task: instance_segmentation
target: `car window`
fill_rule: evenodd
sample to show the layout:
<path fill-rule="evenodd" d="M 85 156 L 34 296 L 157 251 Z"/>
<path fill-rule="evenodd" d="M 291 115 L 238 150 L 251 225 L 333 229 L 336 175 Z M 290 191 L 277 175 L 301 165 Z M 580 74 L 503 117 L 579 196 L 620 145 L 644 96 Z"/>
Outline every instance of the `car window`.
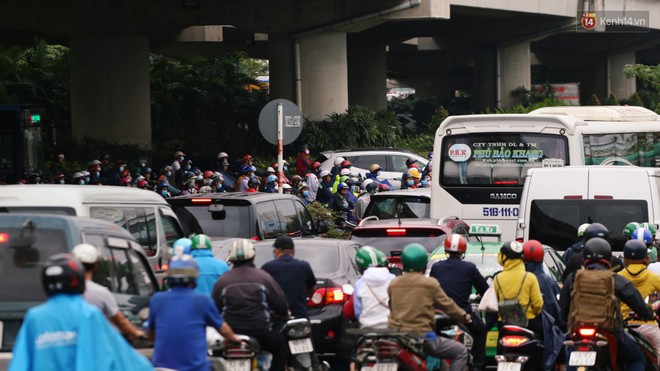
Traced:
<path fill-rule="evenodd" d="M 302 223 L 302 228 L 303 234 L 309 235 L 315 233 L 314 224 L 311 218 L 310 214 L 302 203 L 301 201 L 295 200 L 294 203 L 298 216 Z"/>
<path fill-rule="evenodd" d="M 153 208 L 149 207 L 98 206 L 92 206 L 90 209 L 90 214 L 92 218 L 109 221 L 129 231 L 142 246 L 147 256 L 155 256 L 158 250 L 157 241 L 157 233 L 155 213 Z"/>
<path fill-rule="evenodd" d="M 270 238 L 274 238 L 282 233 L 283 228 L 282 228 L 275 205 L 273 201 L 264 201 L 256 204 L 257 222 L 263 238 L 265 239 Z"/>
<path fill-rule="evenodd" d="M 285 199 L 287 200 L 276 200 L 275 203 L 281 226 L 283 232 L 291 236 L 295 235 L 300 236 L 302 231 L 301 222 L 297 214 L 294 206 L 292 200 Z"/>
<path fill-rule="evenodd" d="M 381 219 L 388 219 L 395 218 L 399 216 L 403 218 L 428 218 L 430 215 L 430 198 L 419 196 L 407 196 L 403 197 L 373 197 L 362 218 L 374 215 Z"/>
<path fill-rule="evenodd" d="M 76 212 L 74 208 L 68 207 L 49 207 L 43 206 L 25 207 L 21 206 L 17 207 L 10 207 L 4 206 L 0 208 L 0 213 L 40 213 L 47 214 L 64 215 L 75 216 Z"/>
<path fill-rule="evenodd" d="M 354 161 L 351 161 L 353 166 L 364 169 L 369 170 L 372 164 L 377 164 L 381 166 L 381 168 L 386 168 L 387 164 L 387 160 L 385 154 L 379 155 L 361 155 L 357 157 Z"/>
<path fill-rule="evenodd" d="M 249 203 L 245 205 L 224 205 L 224 210 L 226 214 L 225 218 L 221 220 L 213 220 L 212 215 L 208 210 L 208 205 L 194 206 L 185 206 L 185 208 L 196 220 L 199 227 L 203 233 L 211 237 L 232 237 L 251 238 L 250 225 L 245 221 L 251 220 Z M 177 208 L 176 214 L 183 217 L 184 213 Z"/>
<path fill-rule="evenodd" d="M 386 229 L 363 229 L 355 229 L 349 239 L 363 246 L 368 245 L 373 246 L 384 253 L 388 256 L 396 255 L 400 253 L 407 244 L 414 243 L 419 243 L 423 245 L 429 253 L 430 253 L 444 242 L 446 236 L 442 230 L 438 229 L 431 230 L 426 228 L 417 230 L 411 229 L 407 230 L 406 235 L 400 236 L 388 236 Z"/>
<path fill-rule="evenodd" d="M 302 245 L 297 244 L 295 247 L 295 258 L 301 260 L 307 261 L 310 265 L 314 273 L 317 278 L 323 278 L 335 274 L 340 267 L 340 255 L 338 247 L 334 246 L 320 248 L 316 246 Z M 255 257 L 255 266 L 260 267 L 273 259 L 272 248 L 258 248 Z"/>
<path fill-rule="evenodd" d="M 184 236 L 179 224 L 175 218 L 170 210 L 161 208 L 160 210 L 160 214 L 167 243 L 168 246 L 173 246 L 174 242 L 180 238 Z"/>
<path fill-rule="evenodd" d="M 391 164 L 388 165 L 387 171 L 397 172 L 401 172 L 403 173 L 407 168 L 406 161 L 410 158 L 409 156 L 401 155 L 392 155 L 391 157 L 390 155 Z"/>
<path fill-rule="evenodd" d="M 36 228 L 30 234 L 35 237 L 32 243 L 26 242 L 24 234 L 23 243 L 19 243 L 22 228 L 6 228 L 0 227 L 0 270 L 2 274 L 2 280 L 0 280 L 0 308 L 16 301 L 42 301 L 46 299 L 40 280 L 41 271 L 43 267 L 40 263 L 45 261 L 49 257 L 55 254 L 67 252 L 68 243 L 65 231 L 58 229 Z"/>
<path fill-rule="evenodd" d="M 551 251 L 545 250 L 544 259 L 544 271 L 548 274 L 553 277 L 556 282 L 561 282 L 562 277 L 563 269 L 561 269 L 557 261 L 558 255 L 556 258 Z"/>
<path fill-rule="evenodd" d="M 98 234 L 85 233 L 84 236 L 85 241 L 100 248 L 101 256 L 98 269 L 93 278 L 94 281 L 106 287 L 113 293 L 143 296 L 150 296 L 154 291 L 148 271 L 144 263 L 139 257 L 136 252 L 130 249 L 121 249 L 109 247 L 105 242 L 105 236 Z"/>

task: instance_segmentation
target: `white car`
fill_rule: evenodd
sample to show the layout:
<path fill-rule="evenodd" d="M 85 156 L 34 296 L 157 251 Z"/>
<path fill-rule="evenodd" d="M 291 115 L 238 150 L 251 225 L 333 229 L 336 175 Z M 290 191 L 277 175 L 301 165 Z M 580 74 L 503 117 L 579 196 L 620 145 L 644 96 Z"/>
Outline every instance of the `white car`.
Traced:
<path fill-rule="evenodd" d="M 401 184 L 400 180 L 403 173 L 407 168 L 406 163 L 407 159 L 413 159 L 417 164 L 421 171 L 427 164 L 429 160 L 415 153 L 403 149 L 389 148 L 365 148 L 361 149 L 347 149 L 321 152 L 321 156 L 318 160 L 321 164 L 321 170 L 326 170 L 330 171 L 334 165 L 335 158 L 342 157 L 352 163 L 351 169 L 351 174 L 360 175 L 364 178 L 369 171 L 372 164 L 378 164 L 381 168 L 380 178 L 387 179 L 395 189 L 400 189 Z"/>

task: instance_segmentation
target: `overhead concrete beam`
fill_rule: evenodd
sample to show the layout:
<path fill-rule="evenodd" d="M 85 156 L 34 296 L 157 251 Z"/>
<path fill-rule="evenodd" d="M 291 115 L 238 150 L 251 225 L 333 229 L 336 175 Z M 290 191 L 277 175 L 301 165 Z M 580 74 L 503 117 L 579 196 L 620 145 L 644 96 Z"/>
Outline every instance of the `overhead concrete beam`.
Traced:
<path fill-rule="evenodd" d="M 581 10 L 582 0 L 554 0 L 550 1 L 544 0 L 451 0 L 452 5 L 457 5 L 476 8 L 484 8 L 501 10 L 525 13 L 532 13 L 571 17 L 576 17 L 578 10 Z"/>

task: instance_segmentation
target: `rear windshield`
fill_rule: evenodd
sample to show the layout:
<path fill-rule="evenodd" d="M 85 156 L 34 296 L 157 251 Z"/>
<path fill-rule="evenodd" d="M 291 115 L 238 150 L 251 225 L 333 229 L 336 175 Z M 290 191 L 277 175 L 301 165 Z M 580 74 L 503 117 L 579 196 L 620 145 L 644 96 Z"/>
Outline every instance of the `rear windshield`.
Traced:
<path fill-rule="evenodd" d="M 67 252 L 67 240 L 65 232 L 59 229 L 52 229 L 38 228 L 31 232 L 23 232 L 25 237 L 21 238 L 21 228 L 0 228 L 0 269 L 3 277 L 0 281 L 0 304 L 15 301 L 42 301 L 46 299 L 41 284 L 40 278 L 42 267 L 41 263 L 54 254 Z M 34 236 L 34 241 L 28 241 L 29 236 Z"/>
<path fill-rule="evenodd" d="M 446 236 L 442 230 L 438 229 L 430 229 L 426 228 L 414 229 L 406 229 L 406 234 L 399 236 L 388 235 L 387 229 L 369 229 L 354 230 L 350 240 L 362 245 L 369 245 L 374 247 L 383 252 L 388 256 L 395 256 L 399 254 L 407 244 L 414 243 L 421 243 L 426 249 L 430 253 L 444 242 Z"/>
<path fill-rule="evenodd" d="M 544 134 L 491 133 L 452 135 L 444 137 L 442 144 L 441 165 L 441 172 L 440 183 L 445 186 L 522 186 L 526 172 L 529 168 L 540 167 L 559 167 L 568 165 L 568 150 L 566 137 L 560 135 Z"/>
<path fill-rule="evenodd" d="M 70 207 L 13 207 L 2 206 L 0 209 L 0 213 L 40 213 L 49 214 L 62 215 L 75 216 L 76 214 L 75 209 Z"/>
<path fill-rule="evenodd" d="M 249 204 L 241 205 L 229 205 L 225 204 L 224 209 L 227 217 L 222 220 L 212 220 L 212 214 L 208 211 L 209 205 L 177 207 L 173 208 L 181 220 L 183 214 L 188 213 L 194 216 L 203 233 L 211 237 L 232 237 L 251 238 L 249 222 L 251 220 L 250 215 L 250 209 Z"/>
<path fill-rule="evenodd" d="M 564 250 L 577 241 L 577 229 L 581 224 L 598 222 L 606 226 L 610 232 L 610 241 L 614 250 L 621 251 L 626 240 L 622 233 L 626 224 L 632 221 L 646 221 L 648 217 L 648 206 L 646 200 L 534 200 L 531 204 L 529 232 L 529 238 L 538 240 L 559 250 Z"/>
<path fill-rule="evenodd" d="M 380 219 L 405 218 L 430 218 L 430 198 L 421 196 L 406 196 L 404 197 L 372 197 L 371 201 L 368 206 L 362 218 L 369 216 L 376 216 Z"/>

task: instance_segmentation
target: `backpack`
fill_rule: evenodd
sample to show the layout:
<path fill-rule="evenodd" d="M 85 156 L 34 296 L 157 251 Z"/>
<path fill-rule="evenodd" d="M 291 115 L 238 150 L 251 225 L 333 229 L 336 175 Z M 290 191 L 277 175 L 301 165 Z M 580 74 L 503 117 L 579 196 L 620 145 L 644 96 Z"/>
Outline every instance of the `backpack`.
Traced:
<path fill-rule="evenodd" d="M 528 303 L 527 307 L 523 308 L 518 299 L 524 285 L 524 282 L 528 272 L 526 272 L 521 283 L 521 285 L 515 297 L 510 299 L 504 298 L 501 288 L 497 280 L 497 275 L 495 278 L 496 283 L 499 290 L 501 300 L 498 303 L 498 310 L 504 325 L 512 325 L 522 327 L 526 327 L 528 324 L 526 313 L 530 303 Z"/>
<path fill-rule="evenodd" d="M 606 329 L 612 329 L 619 328 L 621 324 L 620 308 L 615 293 L 614 272 L 607 270 L 593 270 L 581 269 L 576 272 L 573 289 L 571 293 L 571 300 L 568 320 L 568 324 L 571 330 L 577 323 L 584 323 L 597 324 Z"/>

